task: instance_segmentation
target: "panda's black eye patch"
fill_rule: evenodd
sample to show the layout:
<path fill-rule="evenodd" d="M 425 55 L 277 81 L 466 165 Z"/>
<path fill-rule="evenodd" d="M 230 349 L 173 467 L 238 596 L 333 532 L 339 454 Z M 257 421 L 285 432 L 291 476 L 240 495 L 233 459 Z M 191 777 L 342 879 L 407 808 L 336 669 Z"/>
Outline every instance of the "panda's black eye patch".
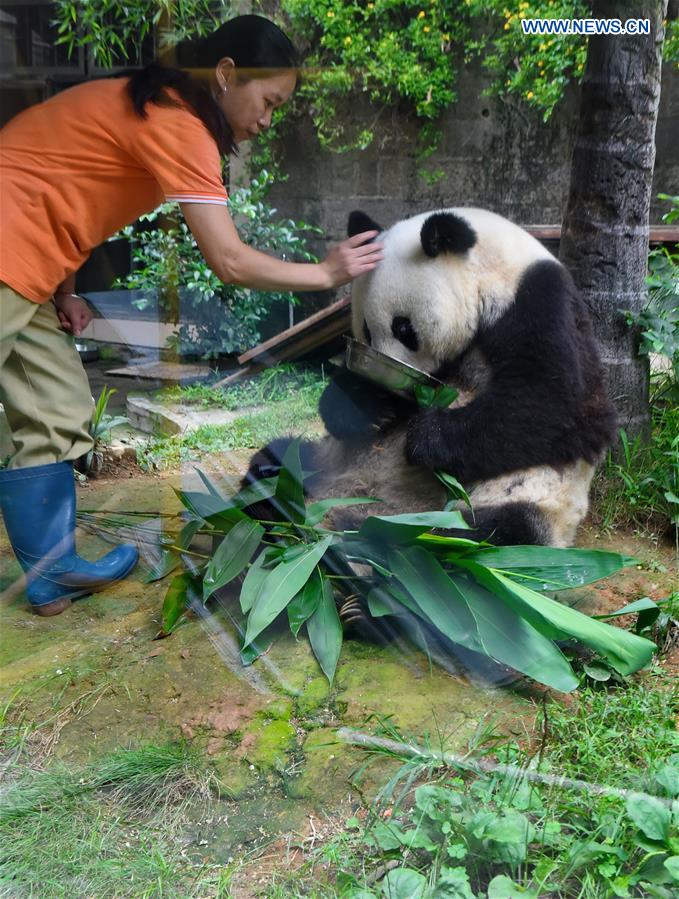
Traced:
<path fill-rule="evenodd" d="M 369 329 L 366 321 L 364 319 L 363 328 L 363 335 L 365 340 L 368 345 L 371 345 L 372 340 L 371 333 Z"/>
<path fill-rule="evenodd" d="M 417 334 L 409 318 L 400 316 L 396 316 L 392 321 L 391 331 L 394 337 L 410 350 L 415 351 L 419 350 L 419 342 Z"/>

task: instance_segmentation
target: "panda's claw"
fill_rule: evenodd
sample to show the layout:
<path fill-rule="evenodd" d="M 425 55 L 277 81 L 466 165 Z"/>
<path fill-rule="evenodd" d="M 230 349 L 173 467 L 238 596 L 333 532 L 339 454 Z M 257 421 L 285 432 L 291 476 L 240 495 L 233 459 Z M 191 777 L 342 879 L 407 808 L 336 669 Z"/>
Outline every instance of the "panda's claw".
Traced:
<path fill-rule="evenodd" d="M 358 594 L 353 594 L 345 599 L 341 604 L 339 608 L 339 616 L 342 623 L 346 629 L 360 622 L 365 622 L 367 617 L 363 603 Z"/>

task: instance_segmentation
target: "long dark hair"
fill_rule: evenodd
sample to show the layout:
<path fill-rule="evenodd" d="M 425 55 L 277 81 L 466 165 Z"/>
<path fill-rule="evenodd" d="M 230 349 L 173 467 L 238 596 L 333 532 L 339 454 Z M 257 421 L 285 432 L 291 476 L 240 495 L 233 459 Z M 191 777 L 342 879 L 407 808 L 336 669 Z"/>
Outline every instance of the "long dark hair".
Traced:
<path fill-rule="evenodd" d="M 218 62 L 225 57 L 233 58 L 237 70 L 261 70 L 261 78 L 298 67 L 298 54 L 288 37 L 272 21 L 257 15 L 243 15 L 231 19 L 207 36 L 178 44 L 155 62 L 129 75 L 128 91 L 137 114 L 144 119 L 147 115 L 146 106 L 149 102 L 161 105 L 176 105 L 165 89 L 172 88 L 204 123 L 214 138 L 222 154 L 234 153 L 236 149 L 232 129 L 212 95 L 210 83 L 202 76 L 189 70 L 214 70 Z"/>

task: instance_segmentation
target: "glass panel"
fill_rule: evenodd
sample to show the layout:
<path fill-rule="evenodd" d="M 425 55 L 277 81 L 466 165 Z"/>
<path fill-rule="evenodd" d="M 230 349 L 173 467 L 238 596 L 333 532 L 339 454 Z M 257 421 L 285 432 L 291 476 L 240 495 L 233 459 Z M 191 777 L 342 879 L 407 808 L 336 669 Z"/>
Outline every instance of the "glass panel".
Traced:
<path fill-rule="evenodd" d="M 81 53 L 75 50 L 70 59 L 66 45 L 56 45 L 57 29 L 52 23 L 54 8 L 52 4 L 13 4 L 1 3 L 0 8 L 0 68 L 5 72 L 18 69 L 77 68 L 81 66 Z"/>

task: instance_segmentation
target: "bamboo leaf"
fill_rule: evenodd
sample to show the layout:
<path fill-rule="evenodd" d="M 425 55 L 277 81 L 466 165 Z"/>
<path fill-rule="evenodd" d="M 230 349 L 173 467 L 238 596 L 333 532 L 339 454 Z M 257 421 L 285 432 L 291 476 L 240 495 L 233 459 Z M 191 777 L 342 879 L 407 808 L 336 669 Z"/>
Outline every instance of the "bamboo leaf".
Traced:
<path fill-rule="evenodd" d="M 577 681 L 567 661 L 555 645 L 534 629 L 497 597 L 464 576 L 449 577 L 436 558 L 420 547 L 391 550 L 389 557 L 392 569 L 429 621 L 452 641 L 488 656 L 556 689 L 568 691 L 577 687 Z"/>
<path fill-rule="evenodd" d="M 387 567 L 388 561 L 386 555 L 386 548 L 382 545 L 372 543 L 366 540 L 362 540 L 344 537 L 337 542 L 333 547 L 338 553 L 341 553 L 348 559 L 365 562 L 371 565 L 378 571 L 386 577 L 390 577 L 391 573 Z"/>
<path fill-rule="evenodd" d="M 341 649 L 343 636 L 342 627 L 337 610 L 331 584 L 327 579 L 322 578 L 320 601 L 316 610 L 307 621 L 307 631 L 312 649 L 321 667 L 331 685 L 333 681 Z"/>
<path fill-rule="evenodd" d="M 452 504 L 461 499 L 470 509 L 472 505 L 468 493 L 460 482 L 453 476 L 447 472 L 439 471 L 435 471 L 434 474 L 444 485 L 448 493 L 450 502 Z M 448 510 L 448 505 L 445 509 Z"/>
<path fill-rule="evenodd" d="M 187 573 L 182 573 L 173 578 L 164 597 L 162 612 L 162 629 L 158 637 L 168 636 L 176 627 L 193 600 L 199 595 L 196 579 Z"/>
<path fill-rule="evenodd" d="M 265 532 L 263 527 L 258 523 L 249 519 L 238 522 L 221 542 L 214 555 L 208 564 L 203 581 L 203 601 L 207 600 L 211 594 L 228 583 L 241 573 L 254 554 Z"/>
<path fill-rule="evenodd" d="M 199 468 L 195 466 L 195 470 L 208 490 L 210 495 L 220 500 L 224 501 L 224 498 L 220 492 L 207 475 Z"/>
<path fill-rule="evenodd" d="M 219 516 L 226 522 L 233 524 L 247 517 L 241 510 L 234 507 L 231 501 L 209 494 L 179 490 L 175 488 L 175 492 L 183 505 L 196 516 L 206 521 L 214 516 Z"/>
<path fill-rule="evenodd" d="M 644 611 L 655 611 L 658 615 L 661 610 L 658 604 L 649 598 L 645 597 L 628 604 L 619 609 L 612 612 L 600 615 L 591 616 L 595 619 L 604 620 L 630 614 L 632 614 Z"/>
<path fill-rule="evenodd" d="M 497 596 L 475 581 L 462 575 L 452 577 L 455 589 L 465 598 L 476 621 L 480 640 L 485 654 L 543 684 L 564 692 L 569 692 L 577 688 L 578 682 L 569 663 L 557 646 L 509 607 Z"/>
<path fill-rule="evenodd" d="M 275 492 L 275 499 L 292 522 L 304 523 L 306 516 L 303 483 L 303 475 L 299 453 L 300 439 L 292 441 L 285 453 L 282 462 L 282 467 L 278 476 L 278 481 Z"/>
<path fill-rule="evenodd" d="M 249 645 L 243 647 L 240 651 L 240 659 L 242 664 L 246 667 L 251 665 L 263 654 L 271 647 L 275 635 L 273 627 L 267 629 L 254 641 Z"/>
<path fill-rule="evenodd" d="M 452 529 L 466 529 L 470 528 L 459 511 L 434 511 L 390 516 L 370 516 L 364 521 L 359 530 L 359 537 L 394 544 L 407 544 L 413 542 L 419 535 L 435 528 Z"/>
<path fill-rule="evenodd" d="M 470 561 L 460 560 L 457 564 L 471 572 L 476 580 L 492 592 L 499 596 L 523 618 L 530 622 L 532 626 L 551 639 L 573 638 L 602 654 L 615 669 L 622 674 L 631 674 L 649 663 L 656 648 L 654 643 L 642 637 L 593 619 L 572 608 L 540 594 L 496 572 Z"/>
<path fill-rule="evenodd" d="M 250 644 L 265 627 L 272 622 L 304 585 L 332 542 L 332 534 L 309 546 L 308 550 L 301 556 L 289 562 L 279 562 L 266 576 L 259 588 L 258 594 L 249 614 L 244 645 Z"/>
<path fill-rule="evenodd" d="M 483 648 L 479 640 L 476 623 L 465 601 L 454 588 L 450 578 L 434 556 L 421 547 L 410 547 L 402 549 L 394 549 L 389 552 L 389 563 L 394 575 L 408 592 L 427 620 L 452 641 L 475 651 L 482 652 Z"/>
<path fill-rule="evenodd" d="M 491 569 L 498 570 L 513 580 L 525 580 L 525 585 L 535 590 L 551 591 L 581 586 L 605 577 L 635 562 L 632 558 L 617 553 L 597 550 L 577 549 L 564 549 L 542 546 L 518 546 L 496 547 L 488 546 L 465 558 Z"/>
<path fill-rule="evenodd" d="M 265 478 L 247 486 L 232 497 L 231 502 L 236 508 L 244 508 L 257 502 L 271 498 L 275 494 L 278 481 L 278 476 L 269 478 Z"/>
<path fill-rule="evenodd" d="M 181 550 L 187 550 L 189 547 L 194 536 L 203 525 L 202 521 L 193 519 L 187 522 L 182 528 L 177 537 L 176 544 Z"/>
<path fill-rule="evenodd" d="M 261 586 L 271 569 L 266 567 L 280 554 L 280 550 L 276 547 L 269 547 L 259 555 L 251 565 L 241 587 L 240 600 L 240 605 L 243 613 L 247 613 L 253 606 L 259 594 Z"/>
<path fill-rule="evenodd" d="M 320 574 L 317 568 L 302 589 L 287 606 L 288 619 L 292 633 L 296 637 L 301 627 L 317 610 L 321 601 L 323 588 Z"/>
<path fill-rule="evenodd" d="M 368 593 L 367 598 L 368 609 L 372 617 L 383 617 L 389 615 L 407 617 L 409 613 L 413 613 L 423 618 L 422 612 L 412 600 L 400 591 L 396 594 L 383 586 L 373 587 Z"/>
<path fill-rule="evenodd" d="M 426 384 L 416 384 L 412 390 L 419 406 L 423 408 L 428 408 L 432 406 L 446 408 L 450 406 L 458 397 L 459 393 L 454 387 L 447 385 L 443 385 L 437 388 Z"/>
<path fill-rule="evenodd" d="M 416 543 L 425 545 L 431 550 L 438 552 L 449 551 L 449 556 L 452 560 L 456 559 L 460 552 L 481 547 L 485 543 L 468 538 L 455 537 L 426 533 L 422 533 L 416 539 Z"/>
<path fill-rule="evenodd" d="M 181 562 L 180 554 L 173 550 L 161 550 L 160 557 L 158 562 L 144 578 L 144 583 L 150 583 L 161 579 L 178 567 Z"/>
<path fill-rule="evenodd" d="M 368 497 L 348 497 L 346 498 L 331 498 L 311 503 L 307 508 L 305 524 L 311 526 L 318 524 L 332 508 L 339 507 L 345 507 L 380 502 L 379 499 Z"/>

